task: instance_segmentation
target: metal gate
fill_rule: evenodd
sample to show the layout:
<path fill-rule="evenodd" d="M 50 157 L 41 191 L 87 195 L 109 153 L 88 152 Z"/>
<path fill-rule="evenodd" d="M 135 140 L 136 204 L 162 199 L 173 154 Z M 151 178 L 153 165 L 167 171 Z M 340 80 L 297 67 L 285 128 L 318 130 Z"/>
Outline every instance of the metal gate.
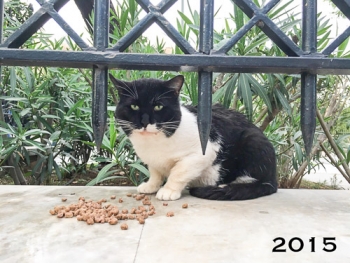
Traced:
<path fill-rule="evenodd" d="M 302 0 L 302 48 L 298 47 L 267 15 L 270 10 L 280 2 L 280 0 L 271 0 L 259 9 L 252 0 L 231 0 L 251 19 L 223 46 L 217 50 L 213 49 L 214 0 L 200 0 L 200 24 L 199 49 L 195 50 L 191 45 L 167 20 L 163 14 L 178 0 L 163 0 L 157 5 L 153 5 L 150 0 L 134 0 L 148 13 L 132 30 L 120 39 L 112 48 L 108 48 L 109 18 L 109 8 L 110 0 L 94 0 L 94 36 L 93 47 L 89 46 L 62 18 L 57 11 L 71 0 L 36 0 L 42 7 L 34 14 L 16 31 L 0 45 L 0 65 L 17 66 L 43 66 L 89 68 L 93 68 L 93 100 L 92 119 L 95 139 L 98 149 L 101 144 L 107 121 L 107 96 L 108 70 L 113 68 L 146 70 L 173 71 L 189 71 L 198 72 L 198 125 L 202 148 L 204 153 L 209 136 L 211 121 L 212 91 L 212 80 L 213 72 L 264 73 L 274 73 L 301 74 L 301 126 L 306 152 L 310 153 L 316 126 L 316 82 L 317 74 L 339 74 L 350 75 L 350 59 L 327 58 L 350 35 L 350 26 L 321 52 L 317 54 L 317 0 Z M 82 50 L 80 51 L 56 51 L 17 49 L 47 22 L 50 18 L 54 19 Z M 160 27 L 176 44 L 183 51 L 184 55 L 146 54 L 122 53 L 129 46 L 153 23 L 157 23 Z M 265 57 L 231 56 L 225 54 L 254 26 L 258 26 L 287 56 L 283 57 Z M 350 20 L 350 0 L 331 0 L 345 16 Z M 1 20 L 0 26 L 2 32 L 4 0 L 0 0 Z"/>

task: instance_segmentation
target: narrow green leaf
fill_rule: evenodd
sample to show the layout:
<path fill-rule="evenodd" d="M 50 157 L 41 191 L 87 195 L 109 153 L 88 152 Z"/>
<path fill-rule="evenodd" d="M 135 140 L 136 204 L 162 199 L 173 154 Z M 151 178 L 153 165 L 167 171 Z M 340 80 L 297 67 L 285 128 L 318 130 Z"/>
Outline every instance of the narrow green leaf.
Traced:
<path fill-rule="evenodd" d="M 52 172 L 54 158 L 53 157 L 53 153 L 50 153 L 48 157 L 47 168 L 47 176 L 51 176 Z"/>
<path fill-rule="evenodd" d="M 21 133 L 22 133 L 23 128 L 22 125 L 22 124 L 18 115 L 17 112 L 13 111 L 12 112 L 12 116 L 14 121 L 15 121 L 17 128 L 20 134 Z"/>
<path fill-rule="evenodd" d="M 57 176 L 60 181 L 62 180 L 62 177 L 60 169 L 57 163 L 55 162 L 57 161 L 53 161 L 53 165 Z"/>
<path fill-rule="evenodd" d="M 272 112 L 272 106 L 266 90 L 251 74 L 247 74 L 248 79 L 251 85 L 251 89 L 263 100 L 269 112 Z"/>
<path fill-rule="evenodd" d="M 283 95 L 279 89 L 274 89 L 274 92 L 275 94 L 282 106 L 286 111 L 289 116 L 292 117 L 292 111 L 288 101 L 284 95 Z"/>
<path fill-rule="evenodd" d="M 146 167 L 145 167 L 142 165 L 138 163 L 132 163 L 134 164 L 130 164 L 128 165 L 136 169 L 148 177 L 150 176 L 150 174 Z"/>
<path fill-rule="evenodd" d="M 16 72 L 16 67 L 11 67 L 10 70 L 10 82 L 11 92 L 11 96 L 14 96 L 16 88 L 16 77 L 17 79 Z"/>
<path fill-rule="evenodd" d="M 241 73 L 239 79 L 239 83 L 238 87 L 244 103 L 245 109 L 247 113 L 247 117 L 250 121 L 252 118 L 253 109 L 252 100 L 252 95 L 251 88 L 249 83 L 248 78 L 246 73 Z"/>
<path fill-rule="evenodd" d="M 101 180 L 107 177 L 110 173 L 108 173 L 111 168 L 117 165 L 117 163 L 111 163 L 103 167 L 99 173 L 98 174 L 96 178 L 88 183 L 87 186 L 95 185 L 96 184 L 100 182 L 100 180 Z"/>

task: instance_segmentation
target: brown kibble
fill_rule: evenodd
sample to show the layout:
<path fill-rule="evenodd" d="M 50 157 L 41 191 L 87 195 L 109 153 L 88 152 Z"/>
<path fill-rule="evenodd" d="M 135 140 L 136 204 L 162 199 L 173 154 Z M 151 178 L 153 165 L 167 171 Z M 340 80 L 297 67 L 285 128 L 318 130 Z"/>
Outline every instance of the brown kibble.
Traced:
<path fill-rule="evenodd" d="M 186 209 L 187 207 L 188 209 L 188 204 L 186 203 L 185 202 L 182 206 L 182 208 Z"/>
<path fill-rule="evenodd" d="M 141 224 L 145 224 L 145 219 L 142 217 L 141 216 L 138 220 L 139 223 Z"/>
<path fill-rule="evenodd" d="M 132 194 L 131 193 L 127 193 L 126 197 L 127 196 L 128 197 L 132 197 Z"/>
<path fill-rule="evenodd" d="M 128 214 L 128 219 L 130 220 L 134 220 L 135 219 L 135 215 L 131 214 Z"/>
<path fill-rule="evenodd" d="M 126 214 L 122 214 L 122 220 L 127 220 L 128 219 L 128 215 Z"/>
<path fill-rule="evenodd" d="M 71 212 L 66 212 L 65 214 L 65 218 L 72 218 L 73 216 L 73 212 L 69 211 Z"/>
<path fill-rule="evenodd" d="M 86 222 L 87 222 L 88 225 L 93 225 L 95 222 L 93 218 L 91 217 L 89 218 L 88 218 Z"/>
<path fill-rule="evenodd" d="M 154 205 L 150 205 L 149 208 L 151 210 L 155 210 L 155 209 Z"/>
<path fill-rule="evenodd" d="M 116 214 L 116 217 L 118 220 L 122 220 L 123 219 L 123 215 L 122 214 L 118 214 L 117 216 Z"/>
<path fill-rule="evenodd" d="M 123 209 L 122 212 L 122 214 L 128 214 L 128 210 L 127 209 Z"/>
<path fill-rule="evenodd" d="M 83 197 L 79 197 L 79 200 L 84 201 L 85 201 L 85 198 Z"/>
<path fill-rule="evenodd" d="M 79 215 L 76 217 L 78 221 L 83 221 L 83 216 L 81 215 Z"/>
<path fill-rule="evenodd" d="M 163 203 L 163 206 L 168 206 L 168 203 Z"/>
<path fill-rule="evenodd" d="M 118 202 L 121 203 L 123 203 L 123 199 L 121 198 L 119 198 Z"/>
<path fill-rule="evenodd" d="M 53 209 L 49 210 L 49 211 L 51 215 L 55 215 L 56 213 L 57 212 Z"/>
<path fill-rule="evenodd" d="M 144 196 L 140 195 L 136 195 L 135 199 L 137 200 L 141 200 L 145 197 Z"/>
<path fill-rule="evenodd" d="M 57 216 L 59 218 L 63 218 L 65 214 L 65 212 L 62 212 L 62 211 L 58 213 Z"/>
<path fill-rule="evenodd" d="M 114 217 L 111 217 L 108 222 L 109 222 L 110 225 L 116 225 L 118 223 L 118 219 Z"/>
<path fill-rule="evenodd" d="M 101 202 L 107 202 L 107 199 L 103 198 L 102 200 L 101 198 Z"/>
<path fill-rule="evenodd" d="M 62 200 L 61 198 L 62 202 L 66 202 L 67 200 L 67 198 L 62 198 Z"/>
<path fill-rule="evenodd" d="M 114 199 L 116 199 L 116 197 L 117 196 L 113 195 L 109 198 Z"/>
<path fill-rule="evenodd" d="M 126 223 L 122 223 L 124 224 L 120 224 L 122 225 L 120 226 L 122 230 L 127 230 L 128 229 L 128 225 Z"/>
<path fill-rule="evenodd" d="M 143 205 L 151 205 L 151 202 L 148 200 L 145 199 L 142 201 Z"/>
<path fill-rule="evenodd" d="M 144 198 L 144 200 L 150 200 L 149 196 L 146 195 Z"/>
<path fill-rule="evenodd" d="M 155 211 L 154 210 L 150 210 L 150 212 L 149 210 L 147 214 L 150 216 L 154 215 L 155 213 Z"/>
<path fill-rule="evenodd" d="M 135 214 L 136 210 L 136 208 L 132 208 L 130 211 L 130 214 Z"/>
<path fill-rule="evenodd" d="M 174 212 L 171 211 L 167 213 L 166 216 L 169 217 L 173 217 L 174 216 Z"/>

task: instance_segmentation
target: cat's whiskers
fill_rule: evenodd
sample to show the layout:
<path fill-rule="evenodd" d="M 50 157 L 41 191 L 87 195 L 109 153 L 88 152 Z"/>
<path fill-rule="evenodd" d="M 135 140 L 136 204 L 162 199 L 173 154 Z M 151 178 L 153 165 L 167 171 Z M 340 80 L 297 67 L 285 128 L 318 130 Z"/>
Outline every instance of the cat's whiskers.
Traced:
<path fill-rule="evenodd" d="M 132 88 L 128 86 L 125 82 L 123 82 L 125 86 L 119 86 L 121 89 L 127 92 L 127 94 L 129 94 L 129 97 L 130 97 L 136 100 L 138 99 L 138 94 L 134 83 L 131 85 L 133 85 Z M 125 93 L 122 93 L 122 95 L 127 96 Z"/>
<path fill-rule="evenodd" d="M 164 95 L 168 93 L 173 92 L 173 90 L 169 90 L 161 94 L 153 100 L 155 101 L 166 98 L 172 98 L 170 97 L 164 97 Z"/>
<path fill-rule="evenodd" d="M 118 124 L 119 124 L 120 127 L 126 130 L 131 130 L 135 129 L 135 125 L 132 122 L 120 119 L 116 119 Z"/>

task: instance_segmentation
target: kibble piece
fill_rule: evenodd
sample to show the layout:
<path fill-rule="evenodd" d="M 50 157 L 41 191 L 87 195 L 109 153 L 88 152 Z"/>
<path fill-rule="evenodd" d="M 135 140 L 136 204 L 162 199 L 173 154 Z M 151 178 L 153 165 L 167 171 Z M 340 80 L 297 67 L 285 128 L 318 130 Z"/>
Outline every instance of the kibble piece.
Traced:
<path fill-rule="evenodd" d="M 147 214 L 150 216 L 154 215 L 155 213 L 155 211 L 154 210 L 150 210 L 150 212 L 149 210 Z"/>
<path fill-rule="evenodd" d="M 72 218 L 73 216 L 73 212 L 69 211 L 71 212 L 66 212 L 65 214 L 65 218 Z"/>
<path fill-rule="evenodd" d="M 155 210 L 155 209 L 154 205 L 150 205 L 149 208 L 151 210 Z"/>
<path fill-rule="evenodd" d="M 174 216 L 174 212 L 171 211 L 167 213 L 166 216 L 169 217 L 173 217 Z"/>
<path fill-rule="evenodd" d="M 128 214 L 128 210 L 127 209 L 123 209 L 122 212 L 122 214 Z"/>
<path fill-rule="evenodd" d="M 144 196 L 140 195 L 136 195 L 135 199 L 137 200 L 141 200 L 145 197 Z"/>
<path fill-rule="evenodd" d="M 79 215 L 76 217 L 78 221 L 83 221 L 83 216 L 81 215 Z"/>
<path fill-rule="evenodd" d="M 130 214 L 135 214 L 136 210 L 136 208 L 132 208 L 130 211 Z"/>
<path fill-rule="evenodd" d="M 114 199 L 116 199 L 116 197 L 117 196 L 113 195 L 109 198 Z"/>
<path fill-rule="evenodd" d="M 168 206 L 168 203 L 163 203 L 163 206 Z"/>
<path fill-rule="evenodd" d="M 109 220 L 109 224 L 112 225 L 116 225 L 118 223 L 118 219 L 114 217 L 111 217 Z"/>
<path fill-rule="evenodd" d="M 141 224 L 145 224 L 145 219 L 143 217 L 139 217 L 138 220 L 139 223 Z"/>
<path fill-rule="evenodd" d="M 67 198 L 62 198 L 62 200 L 61 198 L 62 202 L 66 202 L 67 200 Z"/>
<path fill-rule="evenodd" d="M 84 201 L 85 201 L 85 198 L 83 197 L 79 197 L 79 200 Z"/>
<path fill-rule="evenodd" d="M 118 202 L 121 203 L 123 203 L 123 199 L 121 198 L 119 198 Z"/>
<path fill-rule="evenodd" d="M 131 193 L 127 193 L 126 197 L 127 196 L 128 197 L 132 197 L 132 194 Z"/>
<path fill-rule="evenodd" d="M 88 218 L 86 222 L 87 222 L 88 225 L 93 225 L 95 223 L 94 219 L 90 217 L 91 218 Z"/>
<path fill-rule="evenodd" d="M 51 215 L 55 215 L 56 213 L 57 212 L 53 209 L 49 210 L 49 211 Z"/>
<path fill-rule="evenodd" d="M 136 198 L 137 194 L 133 194 L 132 197 L 135 198 Z"/>
<path fill-rule="evenodd" d="M 123 218 L 123 214 L 119 214 L 117 216 L 116 214 L 116 218 L 119 220 L 122 220 Z"/>
<path fill-rule="evenodd" d="M 151 205 L 151 202 L 148 200 L 145 199 L 142 201 L 143 205 Z"/>
<path fill-rule="evenodd" d="M 182 206 L 182 208 L 186 209 L 187 207 L 188 209 L 188 204 L 186 203 L 185 202 Z"/>
<path fill-rule="evenodd" d="M 127 230 L 128 229 L 128 225 L 126 223 L 122 223 L 124 224 L 120 224 L 122 225 L 120 226 L 122 230 Z"/>
<path fill-rule="evenodd" d="M 128 219 L 131 220 L 135 219 L 135 215 L 131 214 L 128 214 Z"/>
<path fill-rule="evenodd" d="M 61 211 L 61 213 L 60 211 L 57 215 L 58 218 L 63 218 L 65 214 L 65 213 Z"/>

